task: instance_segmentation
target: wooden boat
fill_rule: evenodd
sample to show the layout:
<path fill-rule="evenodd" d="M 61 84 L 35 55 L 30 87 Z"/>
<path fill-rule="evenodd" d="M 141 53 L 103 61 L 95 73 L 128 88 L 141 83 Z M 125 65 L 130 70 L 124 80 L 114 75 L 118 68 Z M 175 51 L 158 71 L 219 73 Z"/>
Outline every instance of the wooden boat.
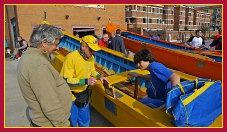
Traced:
<path fill-rule="evenodd" d="M 214 80 L 222 80 L 222 62 L 215 61 L 214 56 L 210 54 L 208 56 L 207 52 L 205 55 L 192 53 L 189 53 L 190 49 L 186 49 L 186 47 L 182 46 L 177 46 L 178 49 L 175 48 L 175 49 L 164 47 L 160 45 L 152 44 L 144 42 L 146 41 L 140 42 L 142 41 L 135 40 L 121 36 L 124 40 L 124 42 L 126 49 L 128 49 L 133 52 L 136 52 L 143 47 L 145 47 L 151 50 L 155 58 L 155 60 L 162 63 L 168 67 L 174 69 L 182 71 L 189 74 L 204 78 L 210 78 Z M 110 33 L 116 31 L 116 29 L 120 29 L 123 33 L 123 35 L 125 31 L 128 34 L 130 34 L 148 39 L 144 36 L 130 32 L 126 31 L 126 30 L 114 25 L 109 21 L 106 27 L 107 32 Z M 177 44 L 172 43 L 164 41 L 159 42 L 163 44 L 161 45 L 169 45 L 169 47 L 176 47 Z M 152 40 L 155 41 L 159 41 L 157 40 Z M 219 56 L 220 58 L 220 53 Z"/>
<path fill-rule="evenodd" d="M 144 80 L 136 79 L 135 83 L 132 83 L 131 78 L 128 74 L 129 71 L 137 72 L 145 75 L 149 73 L 146 71 L 136 70 L 136 65 L 134 65 L 132 58 L 128 58 L 123 54 L 106 48 L 102 48 L 102 50 L 97 52 L 95 56 L 96 68 L 101 74 L 108 73 L 104 75 L 108 77 L 109 85 L 113 90 L 115 96 L 108 95 L 100 81 L 97 82 L 96 85 L 92 86 L 92 90 L 91 105 L 101 114 L 107 119 L 115 126 L 120 127 L 174 127 L 171 121 L 172 118 L 164 112 L 157 109 L 153 109 L 143 104 L 138 101 L 142 96 L 146 95 L 145 91 L 146 89 Z M 60 50 L 56 51 L 56 56 L 52 64 L 58 72 L 60 72 L 65 56 L 71 51 L 75 50 L 81 46 L 79 38 L 70 35 L 64 32 L 65 36 L 61 41 L 59 45 L 61 47 Z M 196 78 L 196 77 L 179 71 L 173 70 L 181 76 L 182 80 L 191 80 Z M 210 127 L 222 127 L 222 115 L 220 115 Z M 70 87 L 72 91 L 78 87 Z"/>

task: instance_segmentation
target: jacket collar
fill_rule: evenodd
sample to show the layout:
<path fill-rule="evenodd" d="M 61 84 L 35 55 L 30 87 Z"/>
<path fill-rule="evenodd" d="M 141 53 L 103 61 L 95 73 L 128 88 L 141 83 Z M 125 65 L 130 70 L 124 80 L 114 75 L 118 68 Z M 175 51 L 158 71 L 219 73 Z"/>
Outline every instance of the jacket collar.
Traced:
<path fill-rule="evenodd" d="M 90 58 L 88 57 L 87 57 L 83 51 L 82 51 L 80 47 L 78 50 L 79 54 L 85 59 L 83 60 L 87 60 L 86 61 Z"/>
<path fill-rule="evenodd" d="M 44 57 L 49 61 L 50 60 L 49 55 L 49 54 L 40 49 L 31 47 L 27 47 L 29 48 L 23 53 L 26 54 L 39 54 Z"/>

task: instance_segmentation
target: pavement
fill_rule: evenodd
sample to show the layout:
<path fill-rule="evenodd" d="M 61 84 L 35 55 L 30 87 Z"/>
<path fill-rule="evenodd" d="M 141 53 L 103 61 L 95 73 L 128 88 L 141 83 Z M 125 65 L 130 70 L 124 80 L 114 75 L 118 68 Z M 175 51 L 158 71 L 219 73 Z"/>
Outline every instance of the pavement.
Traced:
<path fill-rule="evenodd" d="M 14 60 L 10 61 L 11 60 L 6 59 L 5 64 L 6 69 L 5 74 L 6 79 L 5 84 L 5 127 L 29 127 L 30 125 L 30 123 L 28 113 L 27 105 L 21 93 L 20 88 L 17 81 L 17 65 L 18 61 Z M 90 126 L 93 127 L 112 127 L 114 126 L 99 113 L 92 107 L 90 107 L 90 111 L 91 119 Z"/>

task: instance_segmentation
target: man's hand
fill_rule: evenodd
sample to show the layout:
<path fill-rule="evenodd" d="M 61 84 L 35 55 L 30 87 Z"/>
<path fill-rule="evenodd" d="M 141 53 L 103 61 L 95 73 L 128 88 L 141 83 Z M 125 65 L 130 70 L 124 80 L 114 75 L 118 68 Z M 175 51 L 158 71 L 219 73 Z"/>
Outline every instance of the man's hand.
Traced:
<path fill-rule="evenodd" d="M 97 82 L 96 78 L 92 77 L 88 79 L 88 85 L 94 86 L 93 85 Z"/>
<path fill-rule="evenodd" d="M 108 79 L 105 77 L 100 77 L 100 80 L 103 84 L 103 80 L 106 80 L 108 83 Z"/>
<path fill-rule="evenodd" d="M 129 72 L 128 75 L 135 77 L 141 77 L 141 74 L 139 74 L 135 72 Z"/>

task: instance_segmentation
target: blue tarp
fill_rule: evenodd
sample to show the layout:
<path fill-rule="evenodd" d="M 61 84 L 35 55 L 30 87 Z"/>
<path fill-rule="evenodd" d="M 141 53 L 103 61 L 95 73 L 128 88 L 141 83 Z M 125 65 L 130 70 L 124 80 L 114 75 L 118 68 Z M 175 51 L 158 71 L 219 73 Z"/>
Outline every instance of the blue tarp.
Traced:
<path fill-rule="evenodd" d="M 207 126 L 211 125 L 216 118 L 222 114 L 222 86 L 220 81 L 218 81 L 214 82 L 208 79 L 204 79 L 200 78 L 196 81 L 194 80 L 181 82 L 181 84 L 174 87 L 173 88 L 172 90 L 168 92 L 167 97 L 167 104 L 166 102 L 167 109 L 167 113 L 168 113 L 173 116 L 173 124 L 177 126 L 192 126 L 196 127 L 201 126 Z"/>

